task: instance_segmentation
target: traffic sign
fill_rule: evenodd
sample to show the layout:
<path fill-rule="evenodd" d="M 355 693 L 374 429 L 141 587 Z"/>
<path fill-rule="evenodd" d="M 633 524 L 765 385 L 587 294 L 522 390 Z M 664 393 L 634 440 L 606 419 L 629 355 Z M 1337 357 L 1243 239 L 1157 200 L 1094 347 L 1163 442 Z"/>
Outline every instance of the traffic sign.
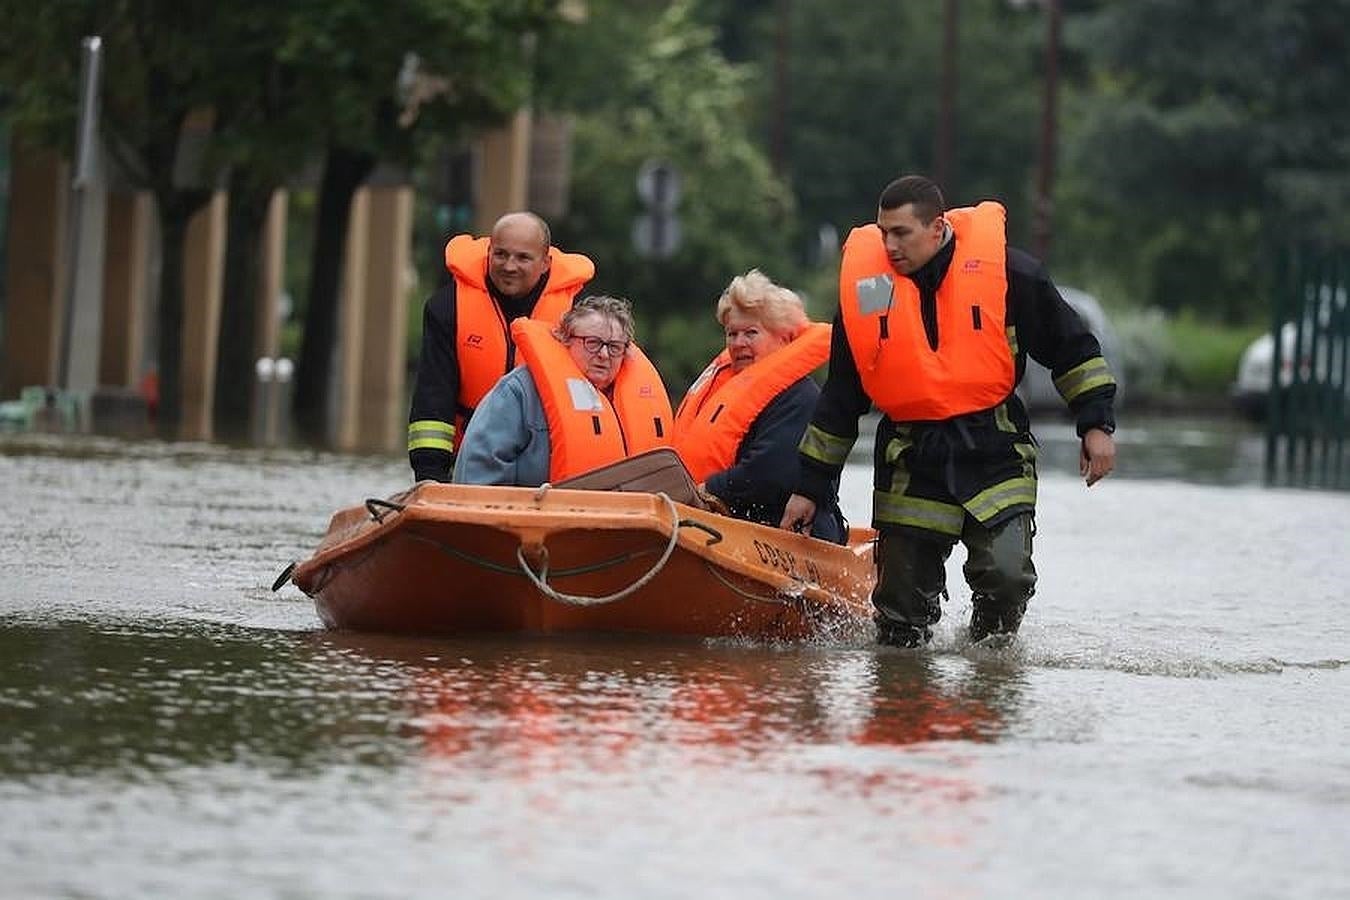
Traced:
<path fill-rule="evenodd" d="M 641 257 L 664 260 L 672 256 L 679 248 L 682 238 L 682 233 L 679 219 L 672 214 L 666 213 L 640 214 L 634 221 L 632 232 L 632 240 L 635 249 Z"/>
<path fill-rule="evenodd" d="M 636 179 L 637 191 L 646 208 L 654 212 L 672 212 L 679 204 L 681 188 L 681 177 L 679 172 L 673 165 L 661 160 L 649 159 L 640 166 Z"/>

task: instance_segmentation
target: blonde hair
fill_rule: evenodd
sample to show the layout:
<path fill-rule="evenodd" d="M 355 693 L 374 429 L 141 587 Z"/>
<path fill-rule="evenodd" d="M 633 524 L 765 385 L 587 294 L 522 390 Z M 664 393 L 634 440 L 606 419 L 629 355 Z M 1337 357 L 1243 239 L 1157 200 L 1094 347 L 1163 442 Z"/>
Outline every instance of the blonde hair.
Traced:
<path fill-rule="evenodd" d="M 727 317 L 732 310 L 759 321 L 772 333 L 794 339 L 810 324 L 801 299 L 795 292 L 774 282 L 757 269 L 751 269 L 746 274 L 734 277 L 717 302 L 716 315 L 718 322 L 725 326 Z"/>

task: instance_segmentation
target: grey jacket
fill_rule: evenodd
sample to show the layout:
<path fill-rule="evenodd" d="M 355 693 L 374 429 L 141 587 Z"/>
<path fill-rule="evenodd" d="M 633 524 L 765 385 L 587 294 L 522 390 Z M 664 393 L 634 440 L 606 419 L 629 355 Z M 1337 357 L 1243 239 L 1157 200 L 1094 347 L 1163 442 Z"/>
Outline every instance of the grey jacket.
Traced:
<path fill-rule="evenodd" d="M 467 426 L 454 466 L 453 479 L 455 483 L 487 485 L 539 486 L 548 480 L 551 460 L 549 432 L 541 398 L 527 367 L 520 366 L 503 376 L 477 406 Z"/>

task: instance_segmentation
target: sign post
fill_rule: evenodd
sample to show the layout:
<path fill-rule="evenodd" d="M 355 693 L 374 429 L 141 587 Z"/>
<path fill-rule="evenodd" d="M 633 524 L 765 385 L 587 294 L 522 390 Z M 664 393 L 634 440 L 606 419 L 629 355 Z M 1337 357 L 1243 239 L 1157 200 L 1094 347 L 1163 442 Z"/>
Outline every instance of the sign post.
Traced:
<path fill-rule="evenodd" d="M 636 179 L 636 189 L 646 211 L 635 218 L 632 229 L 632 239 L 635 250 L 644 258 L 665 260 L 674 255 L 682 243 L 681 223 L 676 213 L 681 194 L 681 175 L 673 165 L 661 160 L 649 159 L 639 168 Z"/>

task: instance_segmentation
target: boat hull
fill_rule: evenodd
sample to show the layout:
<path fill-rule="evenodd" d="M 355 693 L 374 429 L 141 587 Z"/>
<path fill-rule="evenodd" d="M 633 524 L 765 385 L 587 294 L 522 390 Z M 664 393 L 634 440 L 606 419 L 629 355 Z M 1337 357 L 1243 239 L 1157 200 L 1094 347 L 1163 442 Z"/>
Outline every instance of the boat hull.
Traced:
<path fill-rule="evenodd" d="M 679 504 L 661 495 L 577 490 L 488 487 L 424 483 L 403 494 L 337 512 L 316 553 L 293 569 L 290 580 L 314 599 L 320 619 L 330 628 L 422 633 L 522 632 L 526 633 L 619 632 L 794 641 L 859 632 L 870 622 L 870 592 L 875 575 L 870 532 L 855 529 L 852 545 L 845 547 Z"/>

